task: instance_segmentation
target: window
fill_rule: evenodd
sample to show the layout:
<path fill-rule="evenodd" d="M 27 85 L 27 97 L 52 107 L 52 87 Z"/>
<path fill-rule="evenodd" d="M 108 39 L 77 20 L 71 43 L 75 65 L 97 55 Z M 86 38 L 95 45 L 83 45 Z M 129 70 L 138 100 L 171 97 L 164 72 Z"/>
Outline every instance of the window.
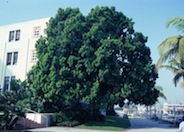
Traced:
<path fill-rule="evenodd" d="M 7 65 L 13 65 L 11 64 L 15 65 L 17 63 L 18 59 L 18 52 L 9 52 L 11 53 L 7 53 Z"/>
<path fill-rule="evenodd" d="M 12 53 L 8 53 L 7 56 L 7 65 L 11 65 L 12 55 Z"/>
<path fill-rule="evenodd" d="M 11 76 L 11 80 L 15 80 L 15 76 Z"/>
<path fill-rule="evenodd" d="M 18 52 L 14 52 L 13 63 L 13 65 L 17 63 L 18 57 Z"/>
<path fill-rule="evenodd" d="M 17 31 L 10 31 L 9 36 L 9 42 L 14 41 L 15 38 L 15 42 L 16 41 L 20 40 L 20 30 L 15 30 Z"/>
<path fill-rule="evenodd" d="M 36 50 L 32 50 L 31 62 L 34 63 L 37 61 L 36 52 Z"/>
<path fill-rule="evenodd" d="M 34 38 L 38 38 L 40 35 L 40 33 L 41 27 L 39 26 L 35 27 L 33 29 L 33 36 Z"/>
<path fill-rule="evenodd" d="M 9 42 L 13 41 L 14 39 L 14 31 L 10 31 L 9 36 Z"/>
<path fill-rule="evenodd" d="M 4 89 L 3 87 L 4 91 L 7 91 L 9 88 L 9 77 L 5 76 L 4 81 Z"/>
<path fill-rule="evenodd" d="M 21 40 L 20 39 L 20 30 L 16 30 L 16 34 L 15 41 Z"/>
<path fill-rule="evenodd" d="M 10 79 L 13 80 L 15 80 L 15 76 L 5 76 L 4 81 L 4 86 L 3 90 L 6 91 L 10 89 L 10 81 L 11 83 Z"/>

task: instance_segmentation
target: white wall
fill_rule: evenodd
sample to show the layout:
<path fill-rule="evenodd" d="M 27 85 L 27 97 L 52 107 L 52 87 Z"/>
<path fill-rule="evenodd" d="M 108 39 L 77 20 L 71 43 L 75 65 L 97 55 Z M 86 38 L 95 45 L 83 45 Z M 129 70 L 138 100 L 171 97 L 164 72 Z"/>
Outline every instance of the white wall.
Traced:
<path fill-rule="evenodd" d="M 48 114 L 44 113 L 46 114 L 42 113 L 26 113 L 26 118 L 30 120 L 39 123 L 37 124 L 41 124 L 44 125 L 49 126 L 51 122 L 50 119 L 50 115 L 52 114 Z"/>
<path fill-rule="evenodd" d="M 34 64 L 31 60 L 32 54 L 32 50 L 35 49 L 35 44 L 38 39 L 33 37 L 33 31 L 34 27 L 40 26 L 40 33 L 43 37 L 44 33 L 44 29 L 46 28 L 46 22 L 50 21 L 49 20 L 49 18 L 46 18 L 42 19 L 25 22 L 9 25 L 4 26 L 0 26 L 0 88 L 2 88 L 3 87 L 4 79 L 5 76 L 16 76 L 16 79 L 21 79 L 22 81 L 26 79 L 26 75 L 27 73 L 35 63 Z M 7 55 L 8 52 L 14 52 L 17 51 L 18 53 L 18 61 L 16 65 L 6 65 Z M 9 32 L 13 30 L 21 30 L 20 35 L 20 40 L 18 41 L 9 42 Z"/>

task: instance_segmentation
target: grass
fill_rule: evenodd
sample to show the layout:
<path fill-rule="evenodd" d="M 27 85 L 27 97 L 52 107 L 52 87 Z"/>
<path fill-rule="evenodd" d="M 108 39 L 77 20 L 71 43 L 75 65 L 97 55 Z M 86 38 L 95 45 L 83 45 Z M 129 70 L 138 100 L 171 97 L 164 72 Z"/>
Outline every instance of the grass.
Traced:
<path fill-rule="evenodd" d="M 130 127 L 130 124 L 129 119 L 124 119 L 118 116 L 107 116 L 105 120 L 106 121 L 104 121 L 95 122 L 91 121 L 81 125 L 77 126 L 77 128 L 89 129 L 104 130 L 118 131 L 122 131 L 122 130 Z"/>

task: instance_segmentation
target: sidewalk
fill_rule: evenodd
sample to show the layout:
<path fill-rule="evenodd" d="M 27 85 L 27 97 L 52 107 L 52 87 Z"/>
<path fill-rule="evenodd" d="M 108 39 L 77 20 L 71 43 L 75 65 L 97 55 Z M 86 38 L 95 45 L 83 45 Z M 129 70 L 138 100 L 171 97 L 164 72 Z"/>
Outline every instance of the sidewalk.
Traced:
<path fill-rule="evenodd" d="M 98 130 L 84 129 L 75 128 L 63 127 L 46 127 L 48 128 L 45 128 L 31 129 L 27 131 L 36 132 L 113 132 L 111 131 L 102 130 Z"/>

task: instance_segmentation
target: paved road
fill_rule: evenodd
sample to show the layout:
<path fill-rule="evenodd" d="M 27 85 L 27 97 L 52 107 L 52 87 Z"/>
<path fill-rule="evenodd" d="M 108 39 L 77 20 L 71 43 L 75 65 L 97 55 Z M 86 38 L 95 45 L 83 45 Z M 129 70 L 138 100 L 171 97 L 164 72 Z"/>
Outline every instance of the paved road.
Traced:
<path fill-rule="evenodd" d="M 127 130 L 127 132 L 177 132 L 178 130 L 178 128 L 171 124 L 169 124 L 159 121 L 155 121 L 143 118 L 130 118 L 131 125 L 132 125 L 130 129 Z"/>

